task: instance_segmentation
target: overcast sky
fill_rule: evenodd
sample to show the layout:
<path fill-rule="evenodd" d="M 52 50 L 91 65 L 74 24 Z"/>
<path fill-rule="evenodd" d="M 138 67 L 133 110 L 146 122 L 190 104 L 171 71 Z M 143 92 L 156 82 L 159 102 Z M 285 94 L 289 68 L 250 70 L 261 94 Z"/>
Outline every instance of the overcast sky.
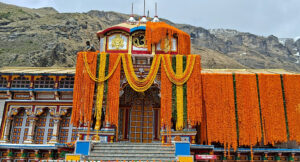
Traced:
<path fill-rule="evenodd" d="M 222 28 L 235 29 L 240 31 L 254 33 L 254 34 L 267 36 L 272 34 L 282 38 L 292 38 L 300 36 L 300 0 L 146 0 L 146 10 L 150 10 L 150 16 L 154 17 L 154 7 L 156 1 L 158 4 L 158 16 L 164 18 L 168 19 L 176 23 L 184 23 L 203 27 L 208 29 L 217 28 Z M 142 15 L 143 13 L 143 0 L 0 0 L 2 2 L 32 8 L 37 8 L 49 6 L 53 7 L 60 12 L 86 12 L 90 10 L 113 11 L 130 14 L 131 10 L 131 3 L 134 2 L 134 13 Z"/>

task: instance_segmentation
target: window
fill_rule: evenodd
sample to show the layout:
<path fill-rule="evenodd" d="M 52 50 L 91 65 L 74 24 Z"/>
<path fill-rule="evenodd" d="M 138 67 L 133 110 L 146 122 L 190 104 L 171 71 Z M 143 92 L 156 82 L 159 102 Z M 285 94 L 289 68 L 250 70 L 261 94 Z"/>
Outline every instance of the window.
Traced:
<path fill-rule="evenodd" d="M 11 132 L 12 130 L 11 137 L 11 142 L 16 144 L 21 143 L 23 143 L 27 136 L 30 123 L 29 122 L 28 117 L 27 119 L 27 115 L 24 110 L 24 109 L 17 114 L 19 115 L 14 116 L 13 122 L 13 126 Z"/>
<path fill-rule="evenodd" d="M 72 142 L 76 140 L 77 138 L 77 130 L 75 126 L 74 128 L 70 122 L 71 116 L 71 112 L 68 112 L 62 119 L 60 127 L 59 138 L 59 142 L 62 143 Z"/>
<path fill-rule="evenodd" d="M 49 142 L 52 136 L 52 135 L 54 124 L 53 117 L 52 119 L 48 110 L 47 110 L 42 114 L 40 115 L 38 121 L 37 120 L 37 125 L 35 135 L 35 143 L 38 144 L 47 144 L 47 142 Z"/>
<path fill-rule="evenodd" d="M 74 86 L 74 77 L 68 77 L 61 79 L 59 83 L 59 88 L 63 88 L 61 89 L 65 88 L 72 89 Z"/>
<path fill-rule="evenodd" d="M 54 88 L 54 85 L 55 83 L 53 79 L 45 76 L 43 77 L 37 78 L 34 82 L 34 88 Z"/>
<path fill-rule="evenodd" d="M 6 88 L 7 84 L 7 82 L 6 78 L 2 77 L 0 77 L 0 88 Z"/>
<path fill-rule="evenodd" d="M 24 77 L 25 76 L 21 76 L 16 78 L 12 81 L 11 87 L 14 88 L 29 88 L 30 86 L 30 80 Z"/>

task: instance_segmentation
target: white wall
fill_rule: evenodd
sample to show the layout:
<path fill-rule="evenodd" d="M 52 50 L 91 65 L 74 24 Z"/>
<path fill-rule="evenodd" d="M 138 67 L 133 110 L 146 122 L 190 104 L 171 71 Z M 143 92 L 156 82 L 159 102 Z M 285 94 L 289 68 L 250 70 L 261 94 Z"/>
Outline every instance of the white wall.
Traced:
<path fill-rule="evenodd" d="M 4 112 L 5 100 L 0 100 L 0 125 L 1 125 L 3 114 Z"/>

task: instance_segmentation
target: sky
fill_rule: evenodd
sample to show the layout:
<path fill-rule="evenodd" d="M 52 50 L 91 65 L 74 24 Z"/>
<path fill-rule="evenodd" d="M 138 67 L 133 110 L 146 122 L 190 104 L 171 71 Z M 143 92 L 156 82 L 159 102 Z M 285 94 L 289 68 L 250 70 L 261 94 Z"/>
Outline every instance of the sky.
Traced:
<path fill-rule="evenodd" d="M 294 38 L 300 35 L 300 0 L 146 0 L 146 10 L 150 10 L 150 16 L 153 17 L 155 10 L 155 1 L 158 5 L 158 16 L 177 23 L 191 24 L 191 25 L 203 27 L 207 29 L 214 29 L 218 28 L 233 29 L 244 32 L 249 32 L 254 34 L 266 36 L 273 35 L 282 38 Z M 134 3 L 134 14 L 143 15 L 143 0 L 0 0 L 2 2 L 30 8 L 51 7 L 55 8 L 58 12 L 87 12 L 91 10 L 112 11 L 130 14 L 131 12 L 131 3 Z"/>

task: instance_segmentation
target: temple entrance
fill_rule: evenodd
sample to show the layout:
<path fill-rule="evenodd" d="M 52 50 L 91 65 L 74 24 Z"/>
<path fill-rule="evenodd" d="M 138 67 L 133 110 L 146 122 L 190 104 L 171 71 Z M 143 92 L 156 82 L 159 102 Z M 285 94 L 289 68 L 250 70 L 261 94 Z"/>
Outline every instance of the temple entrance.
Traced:
<path fill-rule="evenodd" d="M 158 95 L 159 93 L 159 89 L 155 87 L 150 89 L 143 93 L 139 93 L 134 91 L 129 87 L 125 87 L 123 91 L 124 92 L 120 99 L 119 125 L 118 135 L 119 141 L 126 141 L 136 143 L 150 143 L 154 141 L 159 141 L 160 132 L 159 134 L 160 126 L 160 99 Z"/>
<path fill-rule="evenodd" d="M 152 107 L 149 103 L 145 102 L 145 99 L 140 99 L 135 101 L 135 103 L 131 109 L 130 116 L 130 141 L 133 142 L 139 142 L 148 143 L 152 142 L 153 136 L 154 125 L 153 123 L 154 115 Z"/>

